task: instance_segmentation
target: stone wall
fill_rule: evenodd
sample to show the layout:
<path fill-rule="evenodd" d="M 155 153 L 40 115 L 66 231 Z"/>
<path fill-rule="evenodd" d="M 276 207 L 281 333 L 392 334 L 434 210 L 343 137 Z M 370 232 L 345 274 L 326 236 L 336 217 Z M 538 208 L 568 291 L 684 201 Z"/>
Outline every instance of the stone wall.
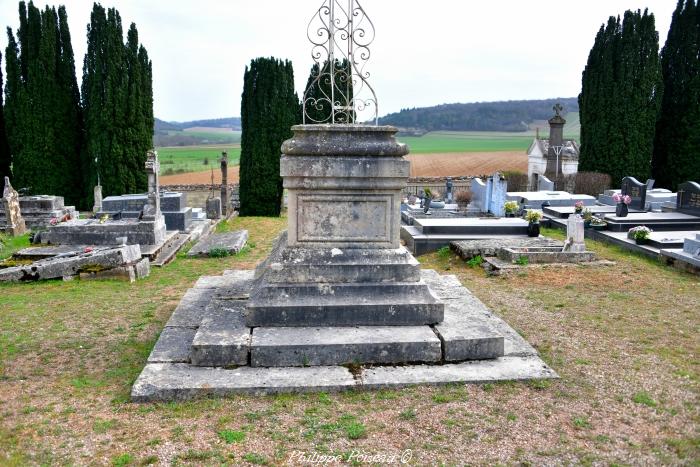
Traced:
<path fill-rule="evenodd" d="M 446 190 L 446 183 L 447 177 L 410 177 L 403 192 L 409 194 L 418 195 L 422 193 L 425 188 L 429 188 L 434 194 L 436 192 L 443 196 Z M 474 177 L 470 176 L 458 176 L 452 177 L 453 187 L 453 195 L 461 191 L 470 191 L 471 182 Z"/>
<path fill-rule="evenodd" d="M 162 191 L 187 192 L 188 206 L 195 208 L 200 208 L 206 211 L 206 201 L 212 193 L 212 184 L 193 184 L 191 185 L 163 185 L 160 187 Z M 228 192 L 230 196 L 232 206 L 237 209 L 239 205 L 239 184 L 228 184 Z M 215 184 L 213 187 L 214 196 L 219 197 L 221 193 L 221 184 Z"/>

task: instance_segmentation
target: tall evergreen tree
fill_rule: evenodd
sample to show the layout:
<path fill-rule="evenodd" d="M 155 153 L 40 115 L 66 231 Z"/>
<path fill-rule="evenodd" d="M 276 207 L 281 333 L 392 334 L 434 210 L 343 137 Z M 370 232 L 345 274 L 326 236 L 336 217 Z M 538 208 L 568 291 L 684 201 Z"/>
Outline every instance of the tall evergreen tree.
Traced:
<path fill-rule="evenodd" d="M 11 155 L 7 138 L 3 108 L 3 97 L 2 93 L 3 85 L 2 60 L 2 53 L 0 53 L 0 185 L 2 185 L 5 176 L 11 177 Z"/>
<path fill-rule="evenodd" d="M 81 123 L 73 54 L 65 9 L 45 8 L 42 12 L 31 3 L 19 2 L 20 27 L 17 32 L 19 45 L 9 27 L 6 53 L 7 85 L 5 89 L 8 137 L 13 158 L 13 173 L 15 185 L 35 193 L 63 195 L 69 203 L 80 204 L 80 173 L 75 171 L 79 158 Z"/>
<path fill-rule="evenodd" d="M 291 126 L 299 121 L 299 101 L 294 89 L 293 67 L 290 61 L 271 58 L 255 58 L 245 70 L 241 109 L 241 122 L 242 128 L 240 170 L 240 214 L 244 216 L 260 215 L 265 216 L 279 216 L 281 208 L 282 192 L 282 181 L 279 174 L 280 164 L 280 147 L 283 141 L 292 136 Z"/>
<path fill-rule="evenodd" d="M 144 47 L 138 43 L 138 33 L 135 24 L 130 25 L 125 45 L 123 34 L 121 17 L 116 9 L 106 10 L 96 2 L 93 7 L 88 32 L 88 50 L 85 57 L 83 69 L 82 95 L 85 123 L 84 168 L 91 178 L 90 187 L 94 184 L 99 173 L 104 195 L 115 195 L 146 190 L 147 180 L 144 170 L 146 151 L 152 147 L 152 135 L 154 122 L 151 63 Z"/>
<path fill-rule="evenodd" d="M 338 105 L 345 105 L 346 100 L 352 104 L 353 92 L 352 71 L 348 61 L 345 57 L 342 61 L 335 59 L 334 64 L 335 79 L 331 79 L 328 60 L 324 61 L 323 72 L 319 78 L 321 68 L 318 63 L 314 63 L 310 72 L 305 89 L 304 100 L 302 107 L 305 113 L 307 124 L 322 123 L 330 123 L 332 100 Z M 356 116 L 354 109 L 350 111 L 335 111 L 335 123 L 346 121 L 354 124 Z M 331 80 L 335 84 L 333 93 L 331 93 Z"/>
<path fill-rule="evenodd" d="M 599 30 L 582 76 L 582 91 L 579 97 L 581 128 L 581 150 L 579 170 L 606 172 L 618 183 L 625 175 L 631 175 L 643 180 L 650 175 L 651 161 L 656 120 L 658 113 L 662 88 L 658 52 L 658 34 L 655 29 L 653 14 L 627 11 L 622 19 L 610 17 L 606 26 Z"/>
<path fill-rule="evenodd" d="M 680 182 L 700 179 L 700 6 L 693 0 L 679 0 L 673 15 L 666 43 L 661 53 L 661 65 L 664 87 L 664 91 L 659 119 L 656 128 L 656 136 L 652 169 L 658 185 L 674 190 Z"/>

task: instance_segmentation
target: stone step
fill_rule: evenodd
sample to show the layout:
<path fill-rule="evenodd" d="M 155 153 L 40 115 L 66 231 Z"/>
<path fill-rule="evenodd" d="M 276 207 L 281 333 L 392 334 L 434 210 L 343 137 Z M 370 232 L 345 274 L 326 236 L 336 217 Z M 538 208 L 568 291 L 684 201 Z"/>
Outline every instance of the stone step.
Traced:
<path fill-rule="evenodd" d="M 376 326 L 372 327 L 352 327 L 254 328 L 251 346 L 251 367 L 277 367 L 316 366 L 353 364 L 384 364 L 418 362 L 439 362 L 442 357 L 440 340 L 429 326 Z"/>
<path fill-rule="evenodd" d="M 444 306 L 432 293 L 424 281 L 403 283 L 310 284 L 261 284 L 252 294 L 247 307 L 246 324 L 251 327 L 264 326 L 373 326 L 389 325 L 394 326 L 404 326 L 432 324 L 442 321 Z"/>
<path fill-rule="evenodd" d="M 284 250 L 270 262 L 265 274 L 266 281 L 270 283 L 295 283 L 316 282 L 333 283 L 356 282 L 416 282 L 420 280 L 420 265 L 405 247 L 395 249 L 382 250 L 362 249 L 306 249 L 298 248 Z"/>
<path fill-rule="evenodd" d="M 227 300 L 213 300 L 205 310 L 204 317 L 192 341 L 190 352 L 190 362 L 196 366 L 206 366 L 225 367 L 247 365 L 250 342 L 250 328 L 246 327 L 244 317 L 245 305 Z"/>
<path fill-rule="evenodd" d="M 159 252 L 150 265 L 157 267 L 161 267 L 167 264 L 173 260 L 180 249 L 189 241 L 190 235 L 185 233 L 179 233 L 170 239 Z"/>

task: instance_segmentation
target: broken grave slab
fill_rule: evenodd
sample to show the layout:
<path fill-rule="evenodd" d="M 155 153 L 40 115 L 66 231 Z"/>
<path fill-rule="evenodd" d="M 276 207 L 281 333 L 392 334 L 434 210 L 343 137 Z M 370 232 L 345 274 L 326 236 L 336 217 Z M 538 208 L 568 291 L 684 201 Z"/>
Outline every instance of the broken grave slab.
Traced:
<path fill-rule="evenodd" d="M 214 233 L 202 239 L 189 250 L 187 256 L 208 256 L 212 250 L 220 251 L 224 251 L 230 254 L 237 254 L 245 245 L 248 238 L 248 230 L 237 230 L 237 231 L 218 233 Z"/>

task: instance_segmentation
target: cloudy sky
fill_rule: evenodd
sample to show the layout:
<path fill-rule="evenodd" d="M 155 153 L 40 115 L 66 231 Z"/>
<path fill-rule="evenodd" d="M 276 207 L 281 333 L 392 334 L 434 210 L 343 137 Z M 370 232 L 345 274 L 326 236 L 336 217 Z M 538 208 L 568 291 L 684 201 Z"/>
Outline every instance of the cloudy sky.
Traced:
<path fill-rule="evenodd" d="M 655 15 L 662 46 L 665 40 L 676 0 L 496 0 L 362 0 L 362 5 L 376 26 L 376 38 L 372 46 L 372 58 L 367 67 L 379 99 L 379 115 L 402 109 L 446 103 L 577 96 L 579 92 L 581 74 L 598 28 L 611 15 L 621 14 L 627 9 L 650 9 Z M 179 121 L 240 115 L 240 98 L 244 69 L 253 57 L 268 56 L 291 59 L 294 65 L 297 91 L 301 94 L 312 62 L 306 32 L 308 22 L 323 1 L 317 0 L 113 0 L 101 2 L 105 7 L 117 7 L 127 30 L 130 21 L 137 24 L 141 40 L 153 61 L 154 73 L 155 115 L 162 119 Z M 92 5 L 90 0 L 65 0 L 80 79 L 86 44 L 86 29 Z M 0 0 L 0 23 L 16 30 L 18 23 L 16 0 Z M 0 43 L 4 54 L 8 38 L 2 33 Z M 47 2 L 39 0 L 34 3 L 42 8 Z"/>

